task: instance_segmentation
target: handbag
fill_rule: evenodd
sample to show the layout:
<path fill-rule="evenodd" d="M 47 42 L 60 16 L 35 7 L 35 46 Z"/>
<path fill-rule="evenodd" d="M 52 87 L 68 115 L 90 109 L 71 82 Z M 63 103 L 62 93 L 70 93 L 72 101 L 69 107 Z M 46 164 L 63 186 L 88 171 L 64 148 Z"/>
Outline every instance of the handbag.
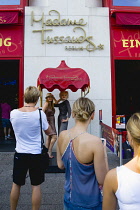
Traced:
<path fill-rule="evenodd" d="M 41 111 L 40 110 L 42 109 L 39 109 L 40 118 L 40 122 L 41 136 L 41 150 L 42 148 L 41 155 L 41 165 L 44 171 L 46 171 L 48 169 L 49 165 L 49 161 L 48 148 L 46 148 L 46 146 L 44 144 L 44 139 L 42 129 L 42 124 Z"/>

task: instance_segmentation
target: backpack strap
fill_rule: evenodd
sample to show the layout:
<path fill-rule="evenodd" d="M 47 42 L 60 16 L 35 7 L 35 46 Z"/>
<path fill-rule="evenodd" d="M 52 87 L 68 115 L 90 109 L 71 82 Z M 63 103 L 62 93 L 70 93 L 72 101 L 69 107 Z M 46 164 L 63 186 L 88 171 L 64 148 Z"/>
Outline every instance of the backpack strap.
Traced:
<path fill-rule="evenodd" d="M 70 139 L 70 150 L 69 157 L 70 171 L 70 200 L 71 200 L 72 186 L 72 141 L 79 136 L 85 133 L 86 133 L 86 131 L 82 132 L 74 137 L 74 138 L 71 139 L 70 137 L 70 133 L 68 130 L 68 134 Z"/>

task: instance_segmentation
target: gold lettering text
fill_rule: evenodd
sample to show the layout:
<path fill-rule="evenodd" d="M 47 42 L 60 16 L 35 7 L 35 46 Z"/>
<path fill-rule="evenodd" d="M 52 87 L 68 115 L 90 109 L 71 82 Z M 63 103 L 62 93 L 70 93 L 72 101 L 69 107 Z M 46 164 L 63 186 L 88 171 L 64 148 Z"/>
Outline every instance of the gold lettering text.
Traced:
<path fill-rule="evenodd" d="M 44 14 L 43 12 L 41 18 L 37 19 L 35 19 L 33 10 L 31 13 L 31 26 L 33 26 L 33 23 L 36 22 L 41 22 L 42 24 L 42 28 L 44 28 L 44 25 L 49 26 L 64 26 L 75 25 L 84 26 L 88 23 L 84 23 L 84 19 L 82 18 L 78 20 L 76 20 L 62 19 L 61 21 L 60 14 L 57 10 L 50 10 L 49 13 L 49 15 L 52 15 L 53 12 L 57 13 L 58 17 L 58 18 L 53 20 L 51 19 L 44 20 Z"/>
<path fill-rule="evenodd" d="M 128 44 L 129 40 L 122 40 L 123 46 L 124 47 L 129 47 Z"/>
<path fill-rule="evenodd" d="M 136 47 L 138 48 L 140 45 L 140 41 L 139 40 L 135 40 L 136 42 Z"/>
<path fill-rule="evenodd" d="M 11 46 L 11 38 L 8 38 L 4 39 L 0 38 L 0 47 L 4 45 L 5 46 Z"/>
<path fill-rule="evenodd" d="M 4 41 L 4 46 L 11 46 L 11 38 L 6 38 Z"/>
<path fill-rule="evenodd" d="M 130 40 L 130 48 L 133 48 L 134 46 L 134 41 L 136 40 Z"/>

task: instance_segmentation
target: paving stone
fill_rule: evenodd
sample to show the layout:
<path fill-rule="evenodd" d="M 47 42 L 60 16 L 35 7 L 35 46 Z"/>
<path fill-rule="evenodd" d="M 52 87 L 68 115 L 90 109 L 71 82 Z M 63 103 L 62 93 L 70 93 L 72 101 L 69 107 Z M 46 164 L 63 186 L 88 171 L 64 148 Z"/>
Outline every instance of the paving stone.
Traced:
<path fill-rule="evenodd" d="M 64 188 L 65 174 L 63 173 L 46 173 L 45 176 L 45 182 L 41 185 L 42 191 L 42 201 L 40 210 L 63 210 L 63 198 Z M 0 210 L 9 210 L 10 208 L 10 204 L 9 199 L 12 183 L 12 175 L 13 161 L 13 157 L 14 153 L 12 152 L 0 152 Z M 26 180 L 26 184 L 21 188 L 21 194 L 18 205 L 17 210 L 30 210 L 31 208 L 31 189 L 29 176 Z M 109 169 L 119 166 L 119 158 L 107 149 L 109 162 Z M 125 163 L 129 160 L 124 160 Z"/>

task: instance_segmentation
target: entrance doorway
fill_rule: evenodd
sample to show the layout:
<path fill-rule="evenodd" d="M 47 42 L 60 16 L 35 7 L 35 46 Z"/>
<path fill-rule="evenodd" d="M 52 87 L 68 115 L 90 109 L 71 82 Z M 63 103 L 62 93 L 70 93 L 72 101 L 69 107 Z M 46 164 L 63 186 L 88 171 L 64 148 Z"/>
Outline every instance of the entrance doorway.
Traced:
<path fill-rule="evenodd" d="M 19 64 L 20 64 L 19 60 L 8 60 L 4 59 L 6 60 L 0 60 L 0 99 L 0 103 L 8 103 L 11 107 L 11 109 L 14 109 L 18 107 L 19 97 L 18 95 L 19 91 Z M 4 134 L 2 125 L 1 123 L 0 130 L 0 138 L 1 142 L 0 147 L 0 151 L 11 151 L 15 144 L 14 137 L 14 133 L 12 127 L 11 128 L 11 134 L 12 138 L 13 139 L 4 141 Z"/>
<path fill-rule="evenodd" d="M 140 60 L 116 60 L 115 63 L 115 68 L 116 88 L 116 115 L 126 115 L 126 122 L 127 122 L 130 116 L 134 113 L 138 111 L 140 111 Z"/>
<path fill-rule="evenodd" d="M 10 105 L 12 109 L 17 108 L 18 106 L 18 99 L 19 81 L 19 60 L 0 60 L 0 90 L 1 88 L 0 95 L 0 102 L 4 100 L 6 100 Z"/>

